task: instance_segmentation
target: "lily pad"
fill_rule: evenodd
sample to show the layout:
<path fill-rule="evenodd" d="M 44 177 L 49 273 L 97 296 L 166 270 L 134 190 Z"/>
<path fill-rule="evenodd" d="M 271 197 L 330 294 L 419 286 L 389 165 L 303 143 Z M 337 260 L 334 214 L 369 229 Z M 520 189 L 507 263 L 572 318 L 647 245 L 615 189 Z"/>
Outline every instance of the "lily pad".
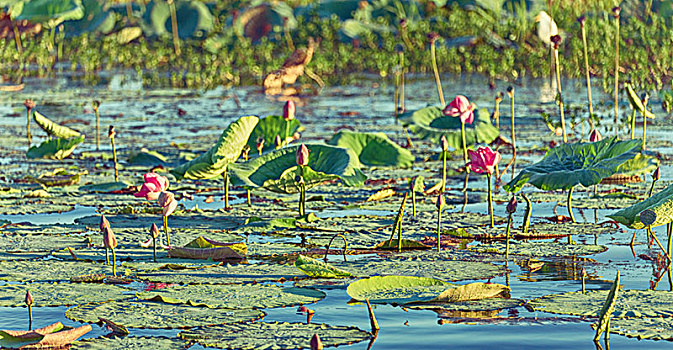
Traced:
<path fill-rule="evenodd" d="M 256 322 L 258 323 L 234 324 L 199 328 L 182 332 L 178 334 L 180 338 L 193 341 L 202 346 L 226 349 L 257 350 L 268 349 L 287 349 L 310 348 L 310 339 L 317 333 L 320 337 L 324 347 L 353 344 L 371 338 L 371 334 L 355 327 L 335 326 L 325 324 L 283 323 Z"/>
<path fill-rule="evenodd" d="M 151 302 L 110 302 L 99 304 L 89 304 L 80 306 L 67 310 L 65 316 L 73 321 L 95 323 L 102 317 L 123 326 L 133 328 L 163 329 L 186 328 L 211 325 L 252 321 L 262 318 L 266 314 L 261 311 L 248 309 L 215 309 Z"/>
<path fill-rule="evenodd" d="M 324 262 L 320 261 L 301 255 L 299 255 L 294 265 L 303 272 L 310 277 L 317 278 L 330 278 L 353 277 L 353 275 L 346 271 L 339 269 Z"/>
<path fill-rule="evenodd" d="M 67 139 L 63 138 L 57 138 L 45 141 L 38 146 L 33 146 L 26 152 L 26 157 L 30 159 L 45 158 L 61 160 L 71 155 L 77 145 L 81 144 L 84 140 L 84 137 L 80 137 L 76 138 L 71 138 Z"/>
<path fill-rule="evenodd" d="M 565 257 L 597 254 L 606 251 L 607 247 L 596 245 L 570 245 L 566 243 L 552 242 L 510 242 L 509 247 L 509 253 L 513 255 L 518 255 L 532 257 Z M 505 243 L 496 242 L 498 243 L 484 244 L 472 247 L 472 250 L 479 252 L 485 252 L 505 255 Z"/>
<path fill-rule="evenodd" d="M 653 317 L 651 318 L 635 318 L 621 319 L 619 318 L 611 319 L 610 324 L 610 333 L 622 335 L 631 338 L 654 340 L 673 340 L 673 318 L 669 317 Z"/>
<path fill-rule="evenodd" d="M 631 206 L 620 210 L 607 216 L 631 228 L 636 229 L 644 228 L 643 224 L 640 220 L 640 213 L 646 210 L 652 210 L 656 215 L 655 222 L 650 225 L 654 227 L 669 223 L 673 220 L 673 185 L 669 185 L 668 187 L 646 199 Z"/>
<path fill-rule="evenodd" d="M 283 281 L 304 276 L 300 271 L 293 266 L 277 264 L 247 264 L 225 265 L 193 270 L 173 271 L 168 269 L 138 273 L 138 277 L 152 282 L 203 284 L 233 284 L 268 281 Z M 0 279 L 3 277 L 0 273 Z"/>
<path fill-rule="evenodd" d="M 436 303 L 430 302 L 426 303 L 412 304 L 404 305 L 407 307 L 417 309 L 434 309 L 443 313 L 450 312 L 470 312 L 489 311 L 516 308 L 521 306 L 525 303 L 522 299 L 499 298 L 489 298 L 487 299 L 475 300 L 447 303 Z M 444 315 L 440 315 L 440 317 L 447 317 Z"/>
<path fill-rule="evenodd" d="M 637 155 L 641 148 L 640 140 L 619 141 L 617 137 L 595 142 L 564 144 L 549 150 L 542 160 L 525 168 L 513 179 L 502 188 L 509 192 L 517 192 L 528 182 L 538 188 L 545 190 L 569 189 L 581 183 L 585 187 L 598 184 L 603 179 L 618 172 L 620 166 Z"/>
<path fill-rule="evenodd" d="M 189 343 L 183 340 L 174 338 L 160 337 L 141 337 L 132 336 L 128 337 L 116 337 L 110 338 L 104 337 L 94 338 L 76 342 L 72 344 L 71 350 L 118 350 L 141 349 L 146 349 L 153 348 L 171 350 L 182 350 L 188 347 Z"/>
<path fill-rule="evenodd" d="M 79 189 L 80 191 L 97 193 L 101 193 L 117 191 L 123 190 L 127 189 L 130 185 L 128 183 L 119 181 L 120 182 L 109 182 L 97 184 L 92 184 L 80 186 Z"/>
<path fill-rule="evenodd" d="M 462 148 L 461 125 L 460 119 L 455 117 L 445 116 L 440 108 L 435 106 L 431 106 L 415 111 L 406 113 L 400 116 L 402 123 L 409 126 L 410 130 L 423 139 L 430 139 L 436 141 L 445 136 L 450 147 L 457 149 Z M 478 143 L 490 143 L 498 137 L 499 133 L 498 129 L 493 126 L 490 120 L 490 115 L 486 109 L 475 111 L 475 118 L 473 123 L 466 125 L 465 136 L 467 145 L 472 145 Z"/>
<path fill-rule="evenodd" d="M 30 284 L 8 284 L 0 286 L 0 306 L 21 307 L 26 306 L 24 301 L 26 292 L 29 289 L 34 299 L 34 306 L 44 307 L 49 306 L 68 306 L 96 302 L 128 299 L 132 297 L 132 294 L 124 294 L 130 292 L 130 290 L 113 285 L 86 283 L 79 284 L 61 283 L 34 283 Z"/>
<path fill-rule="evenodd" d="M 223 132 L 215 145 L 209 151 L 194 159 L 170 171 L 178 180 L 183 179 L 209 179 L 219 176 L 227 170 L 227 165 L 234 162 L 238 159 L 245 144 L 246 144 L 250 134 L 260 119 L 255 116 L 250 116 L 246 117 L 242 117 L 238 120 L 230 124 Z"/>
<path fill-rule="evenodd" d="M 354 132 L 347 130 L 341 130 L 327 143 L 334 146 L 346 148 L 353 150 L 358 156 L 361 163 L 370 166 L 383 166 L 408 167 L 412 167 L 415 158 L 410 151 L 401 147 L 392 141 L 383 133 L 370 133 Z"/>
<path fill-rule="evenodd" d="M 646 317 L 669 317 L 673 316 L 673 293 L 665 291 L 639 290 L 626 290 L 619 292 L 615 309 L 612 315 L 613 319 L 619 318 Z M 588 291 L 583 294 L 580 292 L 571 292 L 546 296 L 532 300 L 529 304 L 536 310 L 560 314 L 565 314 L 594 317 L 598 317 L 609 292 L 608 290 L 598 290 L 596 291 Z"/>
<path fill-rule="evenodd" d="M 286 193 L 298 193 L 300 187 L 295 180 L 295 176 L 300 174 L 296 161 L 296 154 L 299 146 L 293 146 L 273 151 L 244 163 L 230 165 L 232 183 L 252 187 L 263 187 L 273 192 Z M 303 175 L 307 190 L 329 180 L 341 179 L 346 186 L 358 186 L 363 184 L 366 178 L 360 169 L 360 162 L 353 151 L 337 147 L 313 144 L 307 146 L 309 150 L 309 161 L 308 166 L 304 167 Z"/>
<path fill-rule="evenodd" d="M 49 260 L 43 261 L 6 261 L 0 262 L 0 280 L 27 282 L 30 281 L 64 281 L 76 276 L 94 274 L 106 274 L 111 272 L 111 267 L 100 264 L 81 262 L 73 262 Z"/>
<path fill-rule="evenodd" d="M 496 297 L 509 297 L 509 288 L 503 285 L 496 284 L 472 283 L 465 285 L 453 285 L 440 280 L 429 278 L 405 276 L 377 276 L 352 282 L 347 289 L 348 295 L 353 299 L 362 301 L 368 298 L 371 302 L 378 303 L 405 304 L 426 302 L 431 303 L 448 303 L 491 298 Z"/>
<path fill-rule="evenodd" d="M 313 289 L 288 287 L 284 288 L 272 285 L 247 284 L 243 285 L 189 285 L 179 286 L 138 293 L 137 295 L 139 299 L 151 301 L 158 301 L 166 303 L 215 308 L 244 309 L 254 309 L 282 307 L 300 304 L 307 304 L 316 302 L 327 296 L 323 292 Z"/>

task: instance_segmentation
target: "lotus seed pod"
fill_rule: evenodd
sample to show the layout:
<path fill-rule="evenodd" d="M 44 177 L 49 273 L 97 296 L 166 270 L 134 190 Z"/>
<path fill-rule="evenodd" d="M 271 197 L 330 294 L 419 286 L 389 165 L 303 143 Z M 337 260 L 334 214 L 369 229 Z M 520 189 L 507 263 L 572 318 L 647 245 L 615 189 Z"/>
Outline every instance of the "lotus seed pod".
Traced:
<path fill-rule="evenodd" d="M 98 107 L 99 109 L 101 103 L 99 102 L 101 101 L 95 100 L 93 101 L 92 102 L 92 107 L 94 110 L 98 110 Z"/>
<path fill-rule="evenodd" d="M 642 225 L 648 226 L 652 225 L 656 220 L 657 217 L 655 212 L 654 211 L 650 209 L 646 209 L 640 213 L 640 221 L 644 224 Z"/>
<path fill-rule="evenodd" d="M 513 98 L 515 90 L 513 86 L 509 86 L 507 89 L 507 93 L 510 98 Z"/>
<path fill-rule="evenodd" d="M 426 35 L 426 36 L 430 44 L 434 44 L 436 41 L 436 40 L 440 38 L 440 36 L 438 33 L 434 32 L 431 32 Z"/>
<path fill-rule="evenodd" d="M 31 110 L 31 109 L 35 108 L 36 104 L 32 99 L 27 99 L 25 100 L 24 101 L 24 105 L 27 109 Z"/>
<path fill-rule="evenodd" d="M 511 214 L 515 213 L 517 208 L 517 203 L 516 196 L 512 196 L 506 207 L 506 211 Z"/>
<path fill-rule="evenodd" d="M 581 16 L 576 20 L 580 23 L 580 24 L 583 28 L 584 27 L 586 19 L 586 17 L 587 16 L 583 15 Z"/>
<path fill-rule="evenodd" d="M 612 8 L 612 11 L 615 18 L 617 18 L 620 16 L 621 8 L 619 6 L 615 6 L 617 7 Z"/>

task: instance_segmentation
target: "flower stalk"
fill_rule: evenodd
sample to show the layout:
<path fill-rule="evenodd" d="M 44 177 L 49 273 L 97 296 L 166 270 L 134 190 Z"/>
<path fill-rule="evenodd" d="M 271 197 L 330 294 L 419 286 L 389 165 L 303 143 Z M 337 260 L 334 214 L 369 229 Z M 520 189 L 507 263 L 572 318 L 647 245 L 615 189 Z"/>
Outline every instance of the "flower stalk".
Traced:
<path fill-rule="evenodd" d="M 509 249 L 510 233 L 513 213 L 515 213 L 517 206 L 516 196 L 512 196 L 512 197 L 507 205 L 506 210 L 508 214 L 508 220 L 506 230 L 505 241 L 506 239 L 506 261 L 508 260 L 509 256 Z"/>
<path fill-rule="evenodd" d="M 615 136 L 618 136 L 618 104 L 619 82 L 619 54 L 620 32 L 620 14 L 621 8 L 618 6 L 612 9 L 615 20 L 616 35 L 615 38 L 615 74 L 614 97 L 614 124 Z"/>
<path fill-rule="evenodd" d="M 437 199 L 437 203 L 436 203 L 438 219 L 437 220 L 437 251 L 440 252 L 441 250 L 441 218 L 442 210 L 445 204 L 445 199 L 443 193 L 440 193 Z"/>
<path fill-rule="evenodd" d="M 591 85 L 588 57 L 586 31 L 585 27 L 586 17 L 582 15 L 578 20 L 579 24 L 580 23 L 582 35 L 583 47 L 584 56 L 585 70 L 587 89 L 588 104 L 590 119 L 589 117 L 590 128 L 592 129 L 594 128 L 593 121 L 593 116 L 594 116 L 592 100 Z"/>
<path fill-rule="evenodd" d="M 567 144 L 567 135 L 565 123 L 564 110 L 564 106 L 563 102 L 561 82 L 560 71 L 560 65 L 558 51 L 562 38 L 558 35 L 555 35 L 550 38 L 553 43 L 553 47 L 555 63 L 556 71 L 557 93 L 557 98 L 559 106 L 560 112 L 561 125 L 563 138 L 563 142 Z"/>
<path fill-rule="evenodd" d="M 427 35 L 430 42 L 430 47 L 432 66 L 440 103 L 442 107 L 446 105 L 444 97 L 438 68 L 437 63 L 435 41 L 441 37 L 437 33 L 433 32 Z"/>
<path fill-rule="evenodd" d="M 33 319 L 32 312 L 32 306 L 34 302 L 33 296 L 32 295 L 28 289 L 26 293 L 24 301 L 27 306 L 28 310 L 29 320 L 29 330 L 32 330 Z"/>
<path fill-rule="evenodd" d="M 92 103 L 92 107 L 95 113 L 96 119 L 95 139 L 96 143 L 96 149 L 98 152 L 100 148 L 99 131 L 99 113 L 100 101 L 96 100 L 95 99 Z"/>
<path fill-rule="evenodd" d="M 119 180 L 118 170 L 117 155 L 115 145 L 115 139 L 116 133 L 115 129 L 113 125 L 109 125 L 108 137 L 110 138 L 111 142 L 111 146 L 113 154 L 114 169 L 115 177 L 115 181 L 118 182 Z"/>
<path fill-rule="evenodd" d="M 36 105 L 34 101 L 30 99 L 26 99 L 24 102 L 24 106 L 26 107 L 27 115 L 27 133 L 28 145 L 30 148 L 32 140 L 32 137 L 30 129 L 31 123 L 32 112 Z"/>

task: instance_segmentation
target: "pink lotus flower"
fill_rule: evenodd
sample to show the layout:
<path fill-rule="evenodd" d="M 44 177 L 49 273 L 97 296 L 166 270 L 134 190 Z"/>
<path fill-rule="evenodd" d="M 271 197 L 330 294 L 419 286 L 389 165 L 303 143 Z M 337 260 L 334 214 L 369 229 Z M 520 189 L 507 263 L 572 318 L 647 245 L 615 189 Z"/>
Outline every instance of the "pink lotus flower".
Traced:
<path fill-rule="evenodd" d="M 443 111 L 444 115 L 454 117 L 460 117 L 461 122 L 465 124 L 471 124 L 474 120 L 474 110 L 477 106 L 473 103 L 470 103 L 466 97 L 462 95 L 457 95 L 452 102 L 451 102 L 445 107 Z"/>
<path fill-rule="evenodd" d="M 158 198 L 158 203 L 163 209 L 163 216 L 168 217 L 174 212 L 176 208 L 178 203 L 175 199 L 174 194 L 170 192 L 165 191 L 160 194 Z"/>
<path fill-rule="evenodd" d="M 309 149 L 303 144 L 301 144 L 297 151 L 296 160 L 296 161 L 299 166 L 307 166 L 309 161 Z"/>
<path fill-rule="evenodd" d="M 161 192 L 165 191 L 169 187 L 169 183 L 168 179 L 164 176 L 159 175 L 155 173 L 148 173 L 144 175 L 145 182 L 142 186 L 139 192 L 135 193 L 134 196 L 139 197 L 144 197 L 148 200 L 156 200 Z"/>
<path fill-rule="evenodd" d="M 602 137 L 598 130 L 599 129 L 594 129 L 591 133 L 589 137 L 590 142 L 594 142 L 601 141 L 602 139 Z"/>
<path fill-rule="evenodd" d="M 106 248 L 110 249 L 114 249 L 117 247 L 118 243 L 116 238 L 112 230 L 108 225 L 104 230 L 103 233 L 103 243 Z"/>
<path fill-rule="evenodd" d="M 290 121 L 294 119 L 295 119 L 295 105 L 294 101 L 290 100 L 287 100 L 283 108 L 283 119 L 286 121 Z"/>
<path fill-rule="evenodd" d="M 493 173 L 495 165 L 499 163 L 501 156 L 499 152 L 495 151 L 495 152 L 489 147 L 481 147 L 476 151 L 468 150 L 468 152 L 470 159 L 469 165 L 471 170 L 479 174 L 487 173 L 489 176 Z"/>
<path fill-rule="evenodd" d="M 104 215 L 101 215 L 99 227 L 100 227 L 101 232 L 105 232 L 104 231 L 106 227 L 110 227 L 110 223 L 109 222 L 105 217 Z"/>

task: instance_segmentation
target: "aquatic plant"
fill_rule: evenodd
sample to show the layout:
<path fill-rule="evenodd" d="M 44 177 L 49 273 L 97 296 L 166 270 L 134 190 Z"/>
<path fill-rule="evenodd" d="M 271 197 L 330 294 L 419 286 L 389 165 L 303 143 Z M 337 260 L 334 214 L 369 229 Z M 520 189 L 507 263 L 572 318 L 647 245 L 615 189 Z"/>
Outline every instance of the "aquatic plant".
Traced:
<path fill-rule="evenodd" d="M 560 65 L 558 51 L 560 44 L 562 40 L 559 35 L 555 35 L 550 38 L 553 44 L 553 48 L 555 63 L 556 71 L 557 93 L 557 102 L 559 106 L 560 114 L 561 125 L 563 138 L 563 142 L 567 144 L 567 135 L 565 123 L 564 106 L 561 84 L 560 69 Z"/>
<path fill-rule="evenodd" d="M 116 258 L 115 249 L 118 244 L 117 240 L 110 226 L 109 225 L 104 228 L 103 235 L 103 244 L 106 249 L 110 249 L 112 253 L 112 268 L 113 276 L 117 277 L 116 276 Z"/>
<path fill-rule="evenodd" d="M 294 101 L 290 100 L 289 100 L 284 104 L 283 111 L 283 118 L 286 122 L 284 142 L 288 142 L 289 137 L 290 133 L 290 125 L 291 121 L 295 119 L 295 109 L 296 109 Z"/>
<path fill-rule="evenodd" d="M 299 216 L 304 216 L 306 213 L 305 205 L 306 197 L 306 184 L 304 180 L 304 167 L 308 166 L 309 160 L 309 149 L 302 143 L 297 150 L 296 158 L 296 162 L 299 170 L 299 174 L 296 181 L 299 185 L 300 189 L 299 208 Z"/>
<path fill-rule="evenodd" d="M 593 121 L 593 117 L 594 113 L 593 108 L 591 88 L 591 81 L 589 68 L 587 48 L 587 42 L 585 24 L 586 20 L 586 16 L 582 15 L 578 19 L 581 29 L 583 46 L 583 52 L 585 73 L 586 77 L 587 93 L 589 116 L 590 128 L 593 129 L 594 128 Z"/>
<path fill-rule="evenodd" d="M 427 35 L 428 41 L 430 45 L 430 53 L 433 71 L 434 73 L 435 81 L 438 93 L 439 102 L 442 107 L 446 105 L 444 98 L 443 91 L 441 84 L 438 67 L 437 68 L 436 50 L 435 43 L 441 37 L 436 32 L 432 32 Z"/>
<path fill-rule="evenodd" d="M 463 157 L 466 164 L 468 162 L 467 155 L 467 150 L 465 132 L 465 124 L 472 124 L 474 120 L 474 111 L 476 107 L 475 103 L 470 103 L 466 97 L 462 95 L 457 95 L 452 102 L 443 109 L 444 116 L 459 117 L 461 124 L 461 136 Z"/>
<path fill-rule="evenodd" d="M 508 218 L 505 237 L 506 243 L 506 251 L 505 256 L 507 262 L 509 255 L 510 228 L 511 230 L 512 217 L 513 215 L 516 211 L 517 207 L 517 203 L 516 196 L 512 196 L 506 207 L 506 211 L 508 214 Z"/>
<path fill-rule="evenodd" d="M 104 214 L 101 214 L 99 225 L 100 230 L 101 234 L 105 235 L 106 229 L 108 227 L 110 227 L 110 222 L 106 219 Z M 104 245 L 106 261 L 106 265 L 110 265 L 109 258 L 109 251 L 108 246 Z"/>
<path fill-rule="evenodd" d="M 442 180 L 440 188 L 440 192 L 442 193 L 446 191 L 446 175 L 447 171 L 446 166 L 446 161 L 448 150 L 448 142 L 445 136 L 443 134 L 440 140 L 440 144 L 442 151 L 441 155 L 442 157 Z"/>
<path fill-rule="evenodd" d="M 143 197 L 151 201 L 157 200 L 162 192 L 166 191 L 169 187 L 169 181 L 167 177 L 154 173 L 145 173 L 144 176 L 144 181 L 145 181 L 138 192 L 134 193 L 134 197 Z"/>
<path fill-rule="evenodd" d="M 97 152 L 99 149 L 99 142 L 100 144 L 99 137 L 99 113 L 100 101 L 96 100 L 95 100 L 93 101 L 92 102 L 92 107 L 94 111 L 96 118 L 95 134 L 96 148 Z"/>
<path fill-rule="evenodd" d="M 620 30 L 620 15 L 621 9 L 618 5 L 612 9 L 615 20 L 616 35 L 615 33 L 615 61 L 614 82 L 615 80 L 614 89 L 614 126 L 615 136 L 618 136 L 618 103 L 619 81 L 619 56 L 620 36 L 619 38 Z"/>
<path fill-rule="evenodd" d="M 118 168 L 117 155 L 115 145 L 115 139 L 116 133 L 115 129 L 113 125 L 109 126 L 108 134 L 108 138 L 110 139 L 113 156 L 114 170 L 115 182 L 119 182 Z"/>
<path fill-rule="evenodd" d="M 602 333 L 605 332 L 605 338 L 606 344 L 609 338 L 610 326 L 610 319 L 612 315 L 617 299 L 619 291 L 620 277 L 620 273 L 618 269 L 617 271 L 616 278 L 615 278 L 605 302 L 600 312 L 595 334 L 594 341 L 597 342 Z"/>
<path fill-rule="evenodd" d="M 468 150 L 470 158 L 470 162 L 468 163 L 472 171 L 478 174 L 487 174 L 488 192 L 488 210 L 490 218 L 490 226 L 494 228 L 493 208 L 491 186 L 491 177 L 496 165 L 498 164 L 501 159 L 500 153 L 491 149 L 490 147 L 481 147 L 476 151 Z"/>
<path fill-rule="evenodd" d="M 169 216 L 174 212 L 177 207 L 178 203 L 173 193 L 172 192 L 164 191 L 159 195 L 158 199 L 158 203 L 162 208 L 163 229 L 166 236 L 167 245 L 169 248 L 171 247 L 168 223 L 167 221 Z"/>
<path fill-rule="evenodd" d="M 441 216 L 443 208 L 446 203 L 446 201 L 443 192 L 440 192 L 440 193 L 437 198 L 436 203 L 438 219 L 437 224 L 437 249 L 439 253 L 441 250 Z"/>
<path fill-rule="evenodd" d="M 365 165 L 372 166 L 392 166 L 406 168 L 410 167 L 414 164 L 415 156 L 407 149 L 403 148 L 388 138 L 386 134 L 379 132 L 363 133 L 365 132 L 354 132 L 346 129 L 340 131 L 327 142 L 330 145 L 349 149 L 356 153 L 360 162 Z"/>
<path fill-rule="evenodd" d="M 26 293 L 24 301 L 28 309 L 29 321 L 29 330 L 32 330 L 33 319 L 32 310 L 32 306 L 34 302 L 33 296 L 30 292 L 30 290 L 26 290 Z"/>

